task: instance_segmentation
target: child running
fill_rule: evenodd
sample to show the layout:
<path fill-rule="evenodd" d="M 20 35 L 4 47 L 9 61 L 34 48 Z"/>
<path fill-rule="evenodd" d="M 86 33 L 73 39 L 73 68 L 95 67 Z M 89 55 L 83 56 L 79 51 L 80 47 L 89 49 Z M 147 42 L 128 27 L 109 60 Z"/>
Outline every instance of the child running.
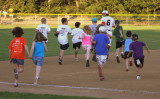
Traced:
<path fill-rule="evenodd" d="M 48 38 L 48 34 L 49 34 L 51 30 L 49 26 L 46 24 L 47 22 L 46 18 L 42 18 L 41 20 L 42 24 L 38 25 L 36 29 L 36 31 L 40 32 L 41 33 L 47 38 Z M 48 40 L 44 42 L 47 44 L 48 42 Z"/>
<path fill-rule="evenodd" d="M 124 40 L 123 33 L 123 29 L 121 25 L 120 27 L 120 22 L 121 21 L 117 20 L 115 22 L 115 28 L 113 34 L 115 36 L 116 40 L 116 57 L 117 63 L 120 63 L 119 54 L 120 50 L 121 52 L 121 56 L 123 59 L 123 52 L 122 45 Z"/>
<path fill-rule="evenodd" d="M 97 25 L 98 27 L 97 22 L 97 18 L 92 18 L 92 25 L 90 25 L 90 27 L 92 31 L 92 36 L 94 39 L 94 35 L 95 37 L 97 30 L 96 32 L 97 28 Z M 92 60 L 96 62 L 96 58 L 95 49 L 95 45 L 93 43 L 92 46 L 91 50 L 93 54 Z"/>
<path fill-rule="evenodd" d="M 24 33 L 22 28 L 20 27 L 15 27 L 12 31 L 13 36 L 15 36 L 15 38 L 11 41 L 9 46 L 8 49 L 9 47 L 9 52 L 11 61 L 9 62 L 13 63 L 14 67 L 14 79 L 15 77 L 14 87 L 18 87 L 18 77 L 20 72 L 21 74 L 24 70 L 24 66 L 25 52 L 26 51 L 29 56 L 29 53 L 26 39 L 21 36 L 24 34 Z"/>
<path fill-rule="evenodd" d="M 88 26 L 90 25 L 85 25 L 83 29 L 84 32 L 81 37 L 78 38 L 82 39 L 82 46 L 85 52 L 86 63 L 86 67 L 89 67 L 90 65 L 89 60 L 90 56 L 90 52 L 92 44 L 92 31 L 90 27 Z"/>
<path fill-rule="evenodd" d="M 59 64 L 62 65 L 62 62 L 65 50 L 67 50 L 69 46 L 68 39 L 68 33 L 71 33 L 71 29 L 69 25 L 68 27 L 68 22 L 67 18 L 62 18 L 61 23 L 62 21 L 62 25 L 59 25 L 56 32 L 55 33 L 56 37 L 58 34 L 58 41 L 60 45 L 60 53 L 59 60 Z"/>
<path fill-rule="evenodd" d="M 137 34 L 133 34 L 132 37 L 132 38 L 134 42 L 133 41 L 130 45 L 130 50 L 128 55 L 126 56 L 129 57 L 130 56 L 133 51 L 133 53 L 134 61 L 137 68 L 137 79 L 141 79 L 142 69 L 144 61 L 143 47 L 145 47 L 147 49 L 148 55 L 150 52 L 147 46 L 144 42 L 138 41 L 138 35 Z"/>
<path fill-rule="evenodd" d="M 108 48 L 106 48 L 110 45 L 107 45 L 111 42 L 110 41 L 107 35 L 106 34 L 106 27 L 102 26 L 99 28 L 99 30 L 100 34 L 96 34 L 93 40 L 93 43 L 97 46 L 95 47 L 96 49 L 96 57 L 98 61 L 98 71 L 100 79 L 102 82 L 104 79 L 104 77 L 102 69 L 103 69 L 105 63 L 106 63 L 108 52 Z"/>
<path fill-rule="evenodd" d="M 73 47 L 75 50 L 75 61 L 78 61 L 78 59 L 77 55 L 79 51 L 79 50 L 82 42 L 83 41 L 78 38 L 82 35 L 83 31 L 83 30 L 79 28 L 81 23 L 80 22 L 76 22 L 75 25 L 76 28 L 71 31 L 72 39 Z"/>
<path fill-rule="evenodd" d="M 37 32 L 35 38 L 34 37 L 34 42 L 32 42 L 32 47 L 31 48 L 29 57 L 32 58 L 32 59 L 36 66 L 36 71 L 35 82 L 34 83 L 35 85 L 38 84 L 38 80 L 40 79 L 40 75 L 41 69 L 44 63 L 44 55 L 45 53 L 43 52 L 47 51 L 47 47 L 45 43 L 42 41 L 46 41 L 47 40 L 45 36 L 40 32 Z"/>
<path fill-rule="evenodd" d="M 133 42 L 131 38 L 132 34 L 131 31 L 127 31 L 126 34 L 127 38 L 124 40 L 122 48 L 123 46 L 124 50 L 124 58 L 126 62 L 126 71 L 129 71 L 129 65 L 132 66 L 132 52 L 128 58 L 127 56 L 129 52 L 129 47 L 132 42 Z"/>

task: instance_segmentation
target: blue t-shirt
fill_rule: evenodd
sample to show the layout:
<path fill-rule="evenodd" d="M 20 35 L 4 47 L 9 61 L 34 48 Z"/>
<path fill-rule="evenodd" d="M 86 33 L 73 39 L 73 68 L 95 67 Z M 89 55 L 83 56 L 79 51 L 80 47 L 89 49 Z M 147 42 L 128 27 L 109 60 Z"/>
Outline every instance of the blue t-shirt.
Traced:
<path fill-rule="evenodd" d="M 44 42 L 35 42 L 34 51 L 33 56 L 37 56 L 44 57 L 45 47 L 44 46 Z"/>
<path fill-rule="evenodd" d="M 132 42 L 133 42 L 131 38 L 127 38 L 126 40 L 125 38 L 124 45 L 124 52 L 129 52 L 129 47 Z"/>
<path fill-rule="evenodd" d="M 106 45 L 110 43 L 110 41 L 107 35 L 105 34 L 96 34 L 93 40 L 96 41 L 96 48 L 95 46 L 96 51 L 96 55 L 108 55 L 108 49 Z"/>

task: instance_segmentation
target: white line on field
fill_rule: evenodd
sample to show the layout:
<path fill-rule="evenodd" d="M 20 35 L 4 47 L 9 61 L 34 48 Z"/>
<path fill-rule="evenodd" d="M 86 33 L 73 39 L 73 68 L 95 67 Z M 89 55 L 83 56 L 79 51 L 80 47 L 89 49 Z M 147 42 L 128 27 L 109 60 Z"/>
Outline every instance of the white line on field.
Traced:
<path fill-rule="evenodd" d="M 46 87 L 44 86 L 49 87 L 65 88 L 79 89 L 97 90 L 107 91 L 114 92 L 127 92 L 138 93 L 151 94 L 160 94 L 160 92 L 146 91 L 134 91 L 122 89 L 116 89 L 102 88 L 96 88 L 86 87 L 82 87 L 68 86 L 54 85 L 36 85 L 39 86 Z M 19 84 L 19 85 L 30 86 L 36 86 L 34 84 L 20 83 Z M 0 82 L 0 84 L 13 85 L 13 83 L 5 82 Z"/>

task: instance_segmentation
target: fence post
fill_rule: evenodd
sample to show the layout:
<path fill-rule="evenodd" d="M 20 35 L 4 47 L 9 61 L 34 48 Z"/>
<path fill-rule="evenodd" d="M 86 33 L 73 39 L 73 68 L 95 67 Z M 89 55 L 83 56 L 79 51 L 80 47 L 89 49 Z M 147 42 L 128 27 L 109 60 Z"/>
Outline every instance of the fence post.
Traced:
<path fill-rule="evenodd" d="M 126 25 L 128 25 L 128 17 L 126 15 Z"/>
<path fill-rule="evenodd" d="M 13 16 L 15 15 L 10 16 L 12 17 L 12 26 L 13 24 L 14 20 L 13 22 Z"/>
<path fill-rule="evenodd" d="M 56 25 L 59 25 L 59 13 L 58 16 L 58 21 L 57 19 L 58 23 L 57 21 L 58 24 Z"/>
<path fill-rule="evenodd" d="M 149 14 L 148 16 L 148 27 L 150 24 L 150 20 L 149 22 L 150 18 L 149 20 Z"/>
<path fill-rule="evenodd" d="M 35 26 L 36 24 L 36 13 L 35 15 Z"/>
<path fill-rule="evenodd" d="M 81 15 L 81 25 L 82 23 L 82 13 Z"/>

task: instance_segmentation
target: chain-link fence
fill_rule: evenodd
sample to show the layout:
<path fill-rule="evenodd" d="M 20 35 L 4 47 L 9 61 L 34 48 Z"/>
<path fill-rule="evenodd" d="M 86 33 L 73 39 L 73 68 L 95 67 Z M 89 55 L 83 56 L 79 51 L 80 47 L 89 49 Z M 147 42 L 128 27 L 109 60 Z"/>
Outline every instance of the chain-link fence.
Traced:
<path fill-rule="evenodd" d="M 100 23 L 101 15 L 102 14 L 8 14 L 6 15 L 0 15 L 0 24 L 11 24 L 20 25 L 18 24 L 27 25 L 36 25 L 41 23 L 41 18 L 45 17 L 47 20 L 47 24 L 51 25 L 56 26 L 61 24 L 61 18 L 65 17 L 69 19 L 69 25 L 74 25 L 75 21 L 76 23 L 77 21 L 82 23 L 82 25 L 86 25 L 91 24 L 91 18 L 95 17 L 98 18 L 98 23 Z M 110 14 L 110 16 L 114 18 L 116 20 L 120 20 L 122 25 L 159 25 L 160 23 L 160 14 L 127 14 Z"/>

